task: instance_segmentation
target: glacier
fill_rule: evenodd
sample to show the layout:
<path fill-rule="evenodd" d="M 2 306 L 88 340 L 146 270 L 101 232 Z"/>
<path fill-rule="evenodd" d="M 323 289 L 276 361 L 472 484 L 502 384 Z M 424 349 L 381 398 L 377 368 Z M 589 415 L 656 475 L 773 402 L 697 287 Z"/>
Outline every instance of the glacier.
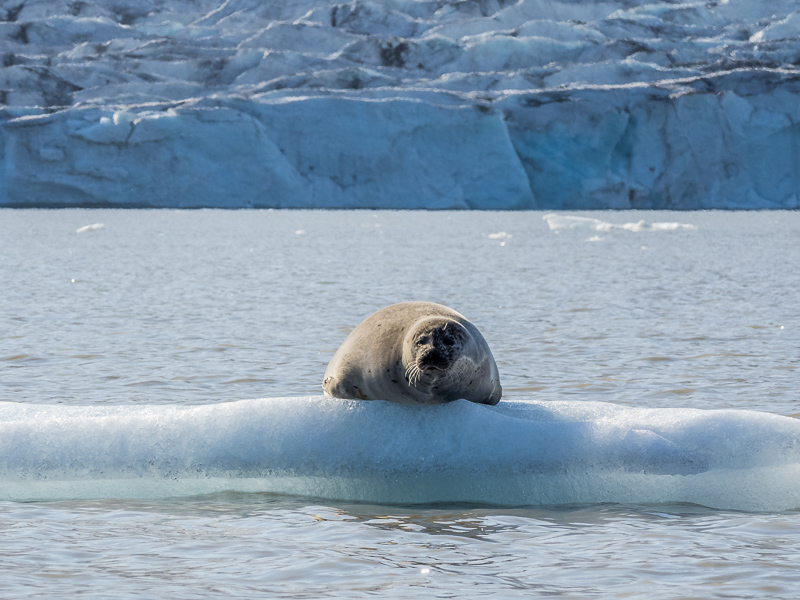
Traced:
<path fill-rule="evenodd" d="M 0 5 L 0 207 L 205 207 L 475 209 L 795 209 L 800 207 L 800 15 L 796 0 L 713 0 L 702 2 L 619 0 L 355 0 L 351 1 L 167 0 L 4 0 Z"/>

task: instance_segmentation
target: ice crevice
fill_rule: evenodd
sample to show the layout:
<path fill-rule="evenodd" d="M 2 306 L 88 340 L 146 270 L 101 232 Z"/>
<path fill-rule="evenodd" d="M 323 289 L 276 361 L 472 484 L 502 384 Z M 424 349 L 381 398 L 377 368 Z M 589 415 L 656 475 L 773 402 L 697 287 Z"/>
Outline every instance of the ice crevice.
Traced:
<path fill-rule="evenodd" d="M 669 2 L 490 0 L 476 3 L 432 0 L 353 1 L 307 0 L 265 4 L 254 0 L 127 3 L 123 0 L 30 0 L 0 12 L 0 206 L 101 206 L 551 209 L 799 208 L 800 81 L 797 6 L 792 0 L 675 3 Z"/>

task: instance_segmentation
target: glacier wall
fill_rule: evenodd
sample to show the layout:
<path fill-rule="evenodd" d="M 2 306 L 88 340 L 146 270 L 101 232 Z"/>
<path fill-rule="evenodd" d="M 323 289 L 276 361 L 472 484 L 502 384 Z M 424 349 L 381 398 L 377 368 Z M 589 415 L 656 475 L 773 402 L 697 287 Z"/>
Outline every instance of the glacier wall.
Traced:
<path fill-rule="evenodd" d="M 800 11 L 795 0 L 716 0 L 704 2 L 617 0 L 384 0 L 260 2 L 256 0 L 142 0 L 23 0 L 0 3 L 0 206 L 264 207 L 490 209 L 595 209 L 800 208 Z"/>

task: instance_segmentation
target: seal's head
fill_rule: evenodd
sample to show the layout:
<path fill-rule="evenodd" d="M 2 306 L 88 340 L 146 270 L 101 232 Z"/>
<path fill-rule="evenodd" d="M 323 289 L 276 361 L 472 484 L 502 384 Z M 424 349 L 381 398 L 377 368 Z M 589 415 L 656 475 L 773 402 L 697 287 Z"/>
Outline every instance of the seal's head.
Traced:
<path fill-rule="evenodd" d="M 403 346 L 403 362 L 405 366 L 405 377 L 411 386 L 416 387 L 427 384 L 445 376 L 463 355 L 464 349 L 470 339 L 469 334 L 463 325 L 454 320 L 440 317 L 433 317 L 419 321 L 406 334 Z"/>

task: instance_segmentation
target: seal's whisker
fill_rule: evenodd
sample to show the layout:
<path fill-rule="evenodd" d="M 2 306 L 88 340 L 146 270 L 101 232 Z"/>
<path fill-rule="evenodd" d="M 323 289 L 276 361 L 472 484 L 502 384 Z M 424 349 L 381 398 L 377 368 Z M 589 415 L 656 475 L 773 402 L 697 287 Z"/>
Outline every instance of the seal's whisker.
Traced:
<path fill-rule="evenodd" d="M 406 370 L 406 376 L 409 382 L 412 386 L 416 386 L 419 381 L 422 374 L 419 366 L 415 363 L 411 363 Z"/>
<path fill-rule="evenodd" d="M 416 375 L 417 367 L 415 363 L 410 363 L 407 368 L 405 372 L 406 378 L 412 386 L 416 384 Z"/>

